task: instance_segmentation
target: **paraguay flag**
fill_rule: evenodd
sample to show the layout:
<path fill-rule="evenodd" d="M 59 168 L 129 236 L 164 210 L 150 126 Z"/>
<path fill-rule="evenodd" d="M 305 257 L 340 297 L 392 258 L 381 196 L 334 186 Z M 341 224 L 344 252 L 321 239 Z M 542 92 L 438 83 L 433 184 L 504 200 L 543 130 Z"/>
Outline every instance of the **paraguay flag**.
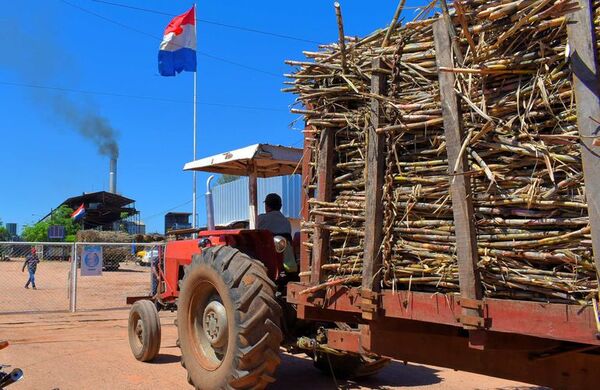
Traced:
<path fill-rule="evenodd" d="M 83 202 L 71 215 L 71 218 L 75 220 L 76 220 L 84 216 L 85 214 L 85 210 Z"/>
<path fill-rule="evenodd" d="M 196 72 L 196 42 L 195 19 L 195 7 L 193 7 L 184 14 L 174 17 L 165 30 L 163 40 L 160 45 L 158 60 L 159 73 L 163 76 L 173 76 L 183 71 Z"/>

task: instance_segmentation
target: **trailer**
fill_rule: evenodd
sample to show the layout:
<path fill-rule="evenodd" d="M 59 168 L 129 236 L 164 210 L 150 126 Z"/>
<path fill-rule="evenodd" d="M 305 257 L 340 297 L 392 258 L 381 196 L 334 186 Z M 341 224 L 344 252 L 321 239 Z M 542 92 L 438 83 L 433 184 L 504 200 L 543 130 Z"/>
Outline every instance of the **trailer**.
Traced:
<path fill-rule="evenodd" d="M 596 389 L 600 384 L 600 323 L 597 294 L 589 304 L 568 304 L 484 297 L 477 268 L 478 256 L 470 181 L 465 156 L 460 152 L 467 136 L 462 124 L 454 72 L 439 72 L 439 89 L 447 151 L 450 186 L 460 286 L 460 293 L 442 293 L 383 288 L 381 282 L 384 208 L 382 198 L 385 164 L 382 127 L 383 102 L 375 96 L 387 86 L 393 73 L 383 59 L 375 58 L 372 63 L 370 115 L 366 139 L 364 250 L 359 285 L 324 277 L 323 266 L 328 263 L 329 231 L 322 227 L 323 218 L 315 217 L 312 235 L 303 232 L 303 242 L 310 241 L 310 249 L 304 246 L 301 253 L 301 280 L 288 286 L 287 302 L 297 306 L 298 317 L 307 321 L 340 321 L 359 324 L 358 329 L 328 329 L 326 336 L 326 347 L 356 353 L 367 352 L 409 362 L 435 365 L 561 389 Z M 600 109 L 598 90 L 598 67 L 593 15 L 595 3 L 579 0 L 579 9 L 569 17 L 569 39 L 574 96 L 577 103 L 577 124 L 582 137 L 581 148 L 588 209 L 596 271 L 600 274 L 600 153 L 597 140 Z M 305 150 L 313 150 L 320 163 L 311 167 L 307 157 L 303 161 L 303 205 L 310 199 L 324 203 L 332 201 L 334 160 L 333 125 L 326 123 L 318 134 L 309 122 L 305 131 Z M 452 54 L 453 43 L 447 19 L 442 16 L 433 24 L 437 69 L 457 67 Z M 303 220 L 309 221 L 309 209 L 304 207 Z"/>

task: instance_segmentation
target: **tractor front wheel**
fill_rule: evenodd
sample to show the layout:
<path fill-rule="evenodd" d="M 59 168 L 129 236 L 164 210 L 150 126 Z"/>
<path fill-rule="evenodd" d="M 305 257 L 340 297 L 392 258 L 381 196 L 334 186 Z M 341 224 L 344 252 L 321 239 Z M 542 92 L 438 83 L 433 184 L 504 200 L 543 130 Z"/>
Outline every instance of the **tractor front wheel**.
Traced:
<path fill-rule="evenodd" d="M 182 283 L 178 302 L 177 319 L 179 342 L 182 354 L 181 362 L 188 372 L 188 383 L 200 389 L 262 389 L 274 380 L 275 371 L 280 362 L 279 351 L 282 334 L 279 325 L 281 309 L 275 299 L 275 284 L 268 278 L 264 265 L 236 249 L 226 246 L 219 246 L 204 249 L 202 253 L 193 256 L 192 263 L 187 269 Z"/>
<path fill-rule="evenodd" d="M 134 303 L 130 311 L 128 325 L 128 336 L 131 350 L 136 359 L 143 362 L 149 361 L 155 358 L 159 351 L 161 342 L 161 328 L 160 319 L 155 304 L 149 300 L 141 300 Z"/>

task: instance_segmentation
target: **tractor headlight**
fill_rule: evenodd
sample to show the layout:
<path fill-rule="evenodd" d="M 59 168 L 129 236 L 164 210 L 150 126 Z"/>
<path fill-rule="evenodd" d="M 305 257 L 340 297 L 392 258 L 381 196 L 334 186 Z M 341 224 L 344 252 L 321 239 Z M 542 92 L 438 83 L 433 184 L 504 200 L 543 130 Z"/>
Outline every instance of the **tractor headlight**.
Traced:
<path fill-rule="evenodd" d="M 275 249 L 277 253 L 283 253 L 285 250 L 288 244 L 287 245 L 287 241 L 284 237 L 280 236 L 274 236 L 274 241 Z"/>

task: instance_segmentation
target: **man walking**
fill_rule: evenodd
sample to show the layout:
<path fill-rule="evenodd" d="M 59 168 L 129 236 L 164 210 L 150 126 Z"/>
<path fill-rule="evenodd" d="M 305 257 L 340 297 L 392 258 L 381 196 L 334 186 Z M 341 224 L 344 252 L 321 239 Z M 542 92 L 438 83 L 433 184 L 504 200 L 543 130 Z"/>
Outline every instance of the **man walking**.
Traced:
<path fill-rule="evenodd" d="M 35 275 L 37 268 L 37 264 L 39 263 L 39 259 L 37 255 L 34 247 L 31 248 L 31 253 L 26 256 L 25 261 L 22 268 L 23 273 L 26 267 L 27 267 L 29 274 L 29 278 L 25 286 L 28 290 L 30 283 L 35 291 L 36 288 L 35 281 Z"/>

